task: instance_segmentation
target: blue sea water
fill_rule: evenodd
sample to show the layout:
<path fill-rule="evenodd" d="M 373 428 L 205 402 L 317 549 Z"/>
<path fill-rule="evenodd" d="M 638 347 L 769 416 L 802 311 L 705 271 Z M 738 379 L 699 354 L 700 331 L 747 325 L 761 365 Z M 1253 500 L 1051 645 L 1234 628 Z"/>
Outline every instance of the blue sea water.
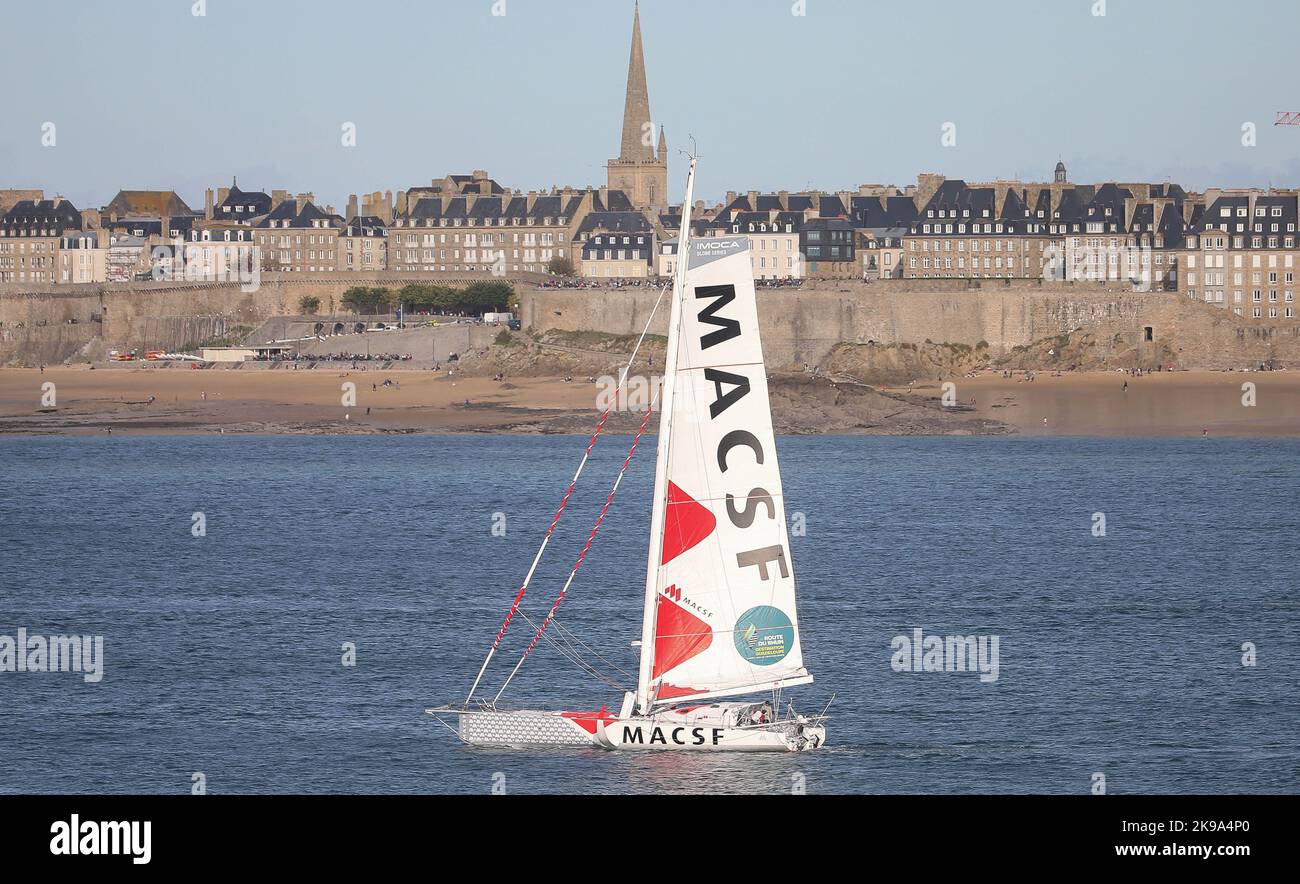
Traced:
<path fill-rule="evenodd" d="M 806 520 L 806 535 L 792 538 L 806 661 L 817 683 L 786 694 L 808 711 L 834 700 L 827 751 L 773 756 L 467 750 L 422 709 L 463 698 L 586 441 L 571 437 L 224 437 L 0 438 L 0 635 L 103 635 L 105 672 L 96 685 L 73 673 L 0 673 L 0 793 L 186 793 L 200 771 L 211 793 L 487 793 L 496 781 L 512 793 L 787 792 L 800 783 L 811 793 L 1087 793 L 1101 772 L 1110 793 L 1295 793 L 1300 790 L 1300 615 L 1296 569 L 1300 495 L 1300 441 L 790 437 L 779 442 L 789 510 Z M 643 447 L 559 619 L 617 667 L 635 672 L 653 457 Z M 544 614 L 585 538 L 629 439 L 604 438 L 528 598 L 529 616 Z M 998 635 L 1000 678 L 985 684 L 973 673 L 897 673 L 891 667 L 891 640 L 921 627 L 928 634 Z M 510 690 L 513 703 L 572 709 L 617 708 L 620 697 L 543 643 Z M 529 634 L 518 620 L 488 681 L 496 685 Z M 195 512 L 206 516 L 206 537 L 191 536 Z M 356 643 L 356 666 L 341 665 L 346 642 Z M 1106 536 L 1093 536 L 1094 513 L 1105 513 Z M 1257 665 L 1242 666 L 1244 643 L 1256 648 Z"/>

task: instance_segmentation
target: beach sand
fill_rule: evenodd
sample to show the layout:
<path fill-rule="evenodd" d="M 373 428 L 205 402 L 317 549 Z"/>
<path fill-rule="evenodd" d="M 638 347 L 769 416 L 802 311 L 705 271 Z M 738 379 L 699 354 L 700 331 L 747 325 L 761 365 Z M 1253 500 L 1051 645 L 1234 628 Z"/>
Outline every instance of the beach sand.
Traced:
<path fill-rule="evenodd" d="M 1056 377 L 1043 370 L 1026 382 L 1023 372 L 1005 380 L 998 371 L 975 378 L 955 378 L 957 403 L 966 407 L 974 397 L 974 413 L 1009 424 L 1022 434 L 1093 436 L 1300 436 L 1300 372 L 1163 372 L 1134 377 L 1117 371 L 1069 373 Z M 930 381 L 897 389 L 934 397 L 942 396 L 939 382 Z M 1255 385 L 1254 407 L 1243 404 L 1243 384 Z"/>
<path fill-rule="evenodd" d="M 480 377 L 448 377 L 446 372 L 358 370 L 344 366 L 311 370 L 189 370 L 177 365 L 166 369 L 137 367 L 91 370 L 87 368 L 0 369 L 0 434 L 185 433 L 344 433 L 589 432 L 596 418 L 597 387 L 580 378 L 569 384 L 559 377 L 519 377 L 503 383 Z M 1070 373 L 1057 378 L 1040 371 L 1032 382 L 991 373 L 975 378 L 954 378 L 958 408 L 950 414 L 914 405 L 942 395 L 939 381 L 882 390 L 887 395 L 912 400 L 896 427 L 884 421 L 872 432 L 923 433 L 964 432 L 974 419 L 1005 424 L 1013 431 L 1034 435 L 1161 436 L 1300 436 L 1300 373 L 1173 372 L 1134 377 L 1116 372 Z M 836 422 L 831 411 L 806 411 L 807 395 L 781 395 L 781 383 L 773 381 L 778 427 L 797 426 L 799 432 L 857 432 L 858 418 Z M 614 417 L 610 430 L 630 433 L 639 422 L 639 414 L 621 414 Z M 41 408 L 42 384 L 55 384 L 56 407 Z M 343 384 L 356 383 L 356 405 L 343 405 Z M 1255 384 L 1256 406 L 1242 405 L 1244 383 Z M 917 423 L 916 414 L 934 418 Z"/>
<path fill-rule="evenodd" d="M 271 433 L 315 432 L 320 433 L 525 431 L 564 417 L 592 414 L 597 388 L 587 383 L 566 383 L 560 378 L 520 378 L 502 384 L 485 378 L 449 377 L 445 371 L 367 371 L 321 366 L 314 370 L 188 370 L 182 367 L 105 369 L 63 368 L 0 370 L 0 433 L 126 433 L 266 432 Z M 42 384 L 54 382 L 57 409 L 41 410 Z M 344 384 L 355 383 L 355 404 L 343 405 Z"/>

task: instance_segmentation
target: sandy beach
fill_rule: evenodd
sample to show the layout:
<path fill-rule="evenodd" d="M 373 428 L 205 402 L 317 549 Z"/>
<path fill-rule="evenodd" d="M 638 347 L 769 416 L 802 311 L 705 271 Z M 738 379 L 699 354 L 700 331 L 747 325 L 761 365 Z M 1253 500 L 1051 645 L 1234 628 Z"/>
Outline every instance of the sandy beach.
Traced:
<path fill-rule="evenodd" d="M 1022 372 L 1005 379 L 999 371 L 977 377 L 953 379 L 958 404 L 968 408 L 974 398 L 974 413 L 1009 424 L 1023 434 L 1089 436 L 1300 436 L 1300 372 L 1160 372 L 1136 377 L 1116 371 L 1053 374 L 1038 371 L 1030 382 Z M 942 384 L 927 381 L 905 389 L 931 397 L 941 397 Z M 1244 384 L 1254 384 L 1254 406 L 1244 405 Z"/>
<path fill-rule="evenodd" d="M 156 434 L 222 432 L 240 433 L 493 432 L 527 432 L 558 419 L 590 413 L 595 406 L 595 388 L 589 384 L 567 383 L 561 378 L 522 378 L 502 384 L 485 378 L 449 377 L 446 372 L 361 370 L 323 365 L 312 371 L 247 371 L 140 368 L 109 369 L 63 368 L 0 370 L 0 433 L 150 433 Z M 55 383 L 56 408 L 41 408 L 42 384 Z M 345 384 L 355 384 L 355 404 L 344 404 Z"/>
<path fill-rule="evenodd" d="M 561 377 L 519 377 L 501 383 L 485 377 L 448 376 L 446 372 L 361 370 L 320 365 L 316 370 L 187 370 L 181 367 L 101 369 L 76 368 L 0 369 L 0 434 L 334 433 L 486 433 L 586 432 L 596 418 L 596 387 L 580 379 L 567 383 Z M 1115 371 L 1054 375 L 1038 371 L 1033 381 L 994 373 L 953 380 L 958 408 L 945 410 L 938 405 L 944 388 L 937 380 L 879 390 L 877 399 L 891 410 L 878 422 L 839 419 L 843 399 L 825 398 L 813 411 L 809 395 L 784 393 L 780 380 L 772 382 L 776 422 L 781 431 L 912 433 L 1015 432 L 1040 435 L 1155 436 L 1300 436 L 1300 373 L 1174 372 L 1135 377 Z M 637 415 L 623 414 L 615 418 L 611 429 L 628 433 L 640 421 Z M 55 405 L 42 407 L 42 384 L 54 383 Z M 1243 405 L 1243 384 L 1255 384 L 1255 406 Z M 355 404 L 343 404 L 344 384 L 356 384 Z"/>

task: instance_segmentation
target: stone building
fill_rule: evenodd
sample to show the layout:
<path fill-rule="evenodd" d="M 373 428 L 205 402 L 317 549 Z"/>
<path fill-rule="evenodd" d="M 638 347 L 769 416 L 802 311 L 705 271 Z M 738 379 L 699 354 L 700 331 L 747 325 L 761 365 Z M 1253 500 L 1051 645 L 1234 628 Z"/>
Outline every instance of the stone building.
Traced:
<path fill-rule="evenodd" d="M 1009 190 L 1000 196 L 993 187 L 971 187 L 961 180 L 945 180 L 928 201 L 904 238 L 904 278 L 1041 278 L 1045 260 L 1050 256 L 1053 239 L 1047 231 L 1047 199 L 1040 194 L 1038 206 L 1030 207 L 1016 190 Z"/>
<path fill-rule="evenodd" d="M 262 260 L 257 243 L 257 231 L 243 224 L 224 227 L 205 227 L 193 229 L 186 234 L 177 235 L 172 244 L 172 263 L 169 273 L 188 280 L 221 281 L 246 278 L 256 270 L 261 270 Z M 158 249 L 153 249 L 151 259 L 156 263 L 162 254 Z"/>
<path fill-rule="evenodd" d="M 51 200 L 19 200 L 0 219 L 0 282 L 54 284 L 73 281 L 62 279 L 58 257 L 65 237 L 73 237 L 83 229 L 81 213 L 67 200 L 57 197 Z"/>
<path fill-rule="evenodd" d="M 272 211 L 272 198 L 269 194 L 259 191 L 248 192 L 238 188 L 237 179 L 233 179 L 230 188 L 208 189 L 205 194 L 205 220 L 251 226 L 258 220 Z"/>
<path fill-rule="evenodd" d="M 850 213 L 858 238 L 858 254 L 861 261 L 862 278 L 870 280 L 903 277 L 903 239 L 918 216 L 916 205 L 913 197 L 900 194 L 894 191 L 850 197 Z"/>
<path fill-rule="evenodd" d="M 0 189 L 0 216 L 4 215 L 20 201 L 30 201 L 34 203 L 38 203 L 44 200 L 44 191 L 39 189 Z"/>
<path fill-rule="evenodd" d="M 641 212 L 628 209 L 621 211 L 594 211 L 587 214 L 573 239 L 573 251 L 580 256 L 580 272 L 583 277 L 609 279 L 642 279 L 654 275 L 657 249 L 655 231 L 647 217 Z"/>
<path fill-rule="evenodd" d="M 772 205 L 771 198 L 759 198 L 752 201 L 762 208 L 757 210 L 735 207 L 727 207 L 711 221 L 704 224 L 705 236 L 743 235 L 749 238 L 751 262 L 755 279 L 773 281 L 802 279 L 805 271 L 801 247 L 801 239 L 806 213 L 781 207 L 781 198 Z M 746 208 L 751 202 L 747 199 L 744 204 Z"/>
<path fill-rule="evenodd" d="M 445 273 L 484 272 L 513 273 L 525 272 L 544 273 L 551 259 L 569 259 L 580 273 L 582 256 L 573 244 L 590 212 L 629 212 L 634 209 L 626 195 L 619 191 L 565 188 L 542 193 L 487 195 L 471 193 L 420 198 L 413 206 L 408 202 L 408 211 L 399 215 L 388 229 L 388 269 Z"/>
<path fill-rule="evenodd" d="M 383 270 L 388 268 L 388 243 L 386 222 L 380 217 L 371 215 L 351 216 L 339 234 L 339 269 L 344 272 Z"/>
<path fill-rule="evenodd" d="M 57 284 L 99 283 L 107 281 L 108 236 L 103 230 L 84 230 L 68 233 L 60 239 L 56 260 Z"/>
<path fill-rule="evenodd" d="M 339 235 L 346 222 L 339 216 L 318 208 L 313 202 L 294 199 L 285 199 L 255 225 L 257 246 L 260 250 L 261 270 L 281 272 L 334 272 L 338 270 L 340 257 Z"/>
<path fill-rule="evenodd" d="M 108 227 L 111 222 L 133 218 L 154 218 L 195 217 L 196 214 L 175 191 L 133 190 L 120 190 L 110 202 L 100 210 L 101 226 Z"/>
<path fill-rule="evenodd" d="M 666 136 L 661 127 L 656 127 L 651 116 L 640 23 L 638 2 L 634 11 L 633 31 L 625 99 L 624 117 L 619 157 L 608 161 L 608 189 L 624 191 L 636 208 L 645 210 L 668 206 L 668 173 Z"/>
<path fill-rule="evenodd" d="M 1189 297 L 1229 309 L 1247 319 L 1295 319 L 1295 276 L 1300 257 L 1297 247 L 1297 192 L 1268 190 L 1207 194 L 1207 205 L 1188 225 L 1183 256 L 1184 275 L 1181 288 Z"/>

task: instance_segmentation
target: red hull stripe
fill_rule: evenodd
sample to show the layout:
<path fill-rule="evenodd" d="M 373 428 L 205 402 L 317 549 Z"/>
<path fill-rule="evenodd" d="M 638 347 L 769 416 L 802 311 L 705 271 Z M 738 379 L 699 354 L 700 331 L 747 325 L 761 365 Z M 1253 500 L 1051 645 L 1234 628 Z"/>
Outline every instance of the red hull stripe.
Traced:
<path fill-rule="evenodd" d="M 610 723 L 616 721 L 617 717 L 608 713 L 603 706 L 598 712 L 562 712 L 562 716 L 572 720 L 593 736 L 597 734 L 598 722 Z"/>

